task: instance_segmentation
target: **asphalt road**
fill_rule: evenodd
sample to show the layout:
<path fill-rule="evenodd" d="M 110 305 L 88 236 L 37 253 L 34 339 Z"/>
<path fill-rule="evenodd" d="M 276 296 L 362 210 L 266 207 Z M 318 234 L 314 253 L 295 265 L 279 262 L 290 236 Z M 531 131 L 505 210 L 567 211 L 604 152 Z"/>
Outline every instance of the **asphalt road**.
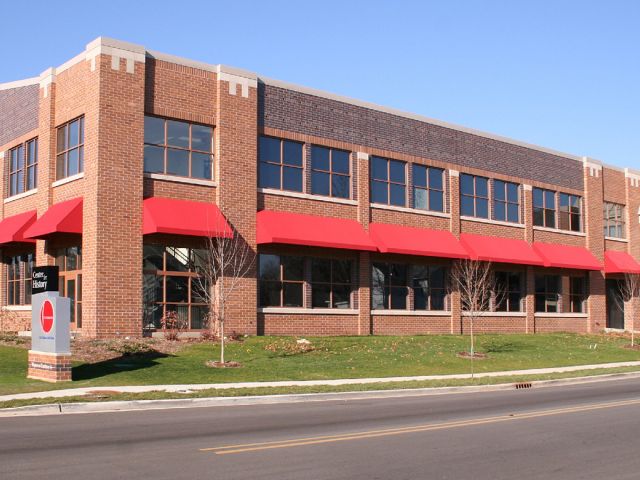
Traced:
<path fill-rule="evenodd" d="M 304 479 L 565 479 L 640 479 L 640 378 L 579 385 L 483 393 L 270 405 L 221 407 L 10 418 L 0 418 L 0 479 Z"/>

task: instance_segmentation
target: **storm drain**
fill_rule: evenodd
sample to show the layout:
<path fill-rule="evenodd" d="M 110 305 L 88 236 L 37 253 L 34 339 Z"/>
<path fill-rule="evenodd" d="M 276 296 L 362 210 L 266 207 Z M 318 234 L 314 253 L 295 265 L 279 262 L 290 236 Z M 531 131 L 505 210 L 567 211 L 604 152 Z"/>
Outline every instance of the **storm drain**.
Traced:
<path fill-rule="evenodd" d="M 516 389 L 527 389 L 532 387 L 532 384 L 530 383 L 516 383 L 515 386 Z"/>

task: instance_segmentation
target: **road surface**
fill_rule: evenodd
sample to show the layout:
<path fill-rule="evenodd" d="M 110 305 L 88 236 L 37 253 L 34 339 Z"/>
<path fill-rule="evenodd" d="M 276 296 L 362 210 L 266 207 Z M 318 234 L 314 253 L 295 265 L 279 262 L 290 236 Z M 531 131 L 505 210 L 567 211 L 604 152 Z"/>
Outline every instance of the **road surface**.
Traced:
<path fill-rule="evenodd" d="M 0 418 L 0 479 L 301 479 L 488 479 L 640 479 L 640 378 L 578 385 L 479 393 L 269 405 L 200 408 L 8 418 Z"/>

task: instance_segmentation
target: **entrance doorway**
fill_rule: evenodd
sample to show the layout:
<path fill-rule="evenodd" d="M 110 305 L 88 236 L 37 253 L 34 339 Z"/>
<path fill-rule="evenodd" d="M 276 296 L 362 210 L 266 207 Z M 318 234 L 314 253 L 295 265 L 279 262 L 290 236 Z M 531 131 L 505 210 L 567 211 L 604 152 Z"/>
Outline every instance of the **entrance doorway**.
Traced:
<path fill-rule="evenodd" d="M 621 291 L 621 280 L 609 279 L 606 282 L 606 303 L 607 315 L 606 324 L 607 328 L 618 329 L 624 329 L 624 306 L 623 297 Z"/>

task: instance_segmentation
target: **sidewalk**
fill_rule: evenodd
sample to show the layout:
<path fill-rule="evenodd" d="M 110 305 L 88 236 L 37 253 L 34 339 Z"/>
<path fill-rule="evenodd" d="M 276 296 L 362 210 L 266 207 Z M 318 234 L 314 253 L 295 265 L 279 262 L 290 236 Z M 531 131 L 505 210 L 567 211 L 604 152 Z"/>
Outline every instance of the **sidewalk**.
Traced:
<path fill-rule="evenodd" d="M 269 387 L 316 386 L 332 386 L 366 384 L 420 381 L 439 380 L 472 379 L 471 374 L 454 374 L 452 375 L 438 375 L 403 377 L 368 378 L 300 381 L 249 382 L 237 383 L 194 384 L 168 385 L 116 386 L 100 386 L 15 394 L 0 396 L 0 402 L 14 400 L 42 398 L 59 398 L 85 395 L 98 391 L 107 391 L 115 393 L 138 393 L 156 391 L 187 393 L 198 390 L 215 389 L 227 389 Z M 476 373 L 473 378 L 501 377 L 531 375 L 542 375 L 546 374 L 601 369 L 609 369 L 623 367 L 640 367 L 640 361 L 585 365 L 491 372 Z"/>

